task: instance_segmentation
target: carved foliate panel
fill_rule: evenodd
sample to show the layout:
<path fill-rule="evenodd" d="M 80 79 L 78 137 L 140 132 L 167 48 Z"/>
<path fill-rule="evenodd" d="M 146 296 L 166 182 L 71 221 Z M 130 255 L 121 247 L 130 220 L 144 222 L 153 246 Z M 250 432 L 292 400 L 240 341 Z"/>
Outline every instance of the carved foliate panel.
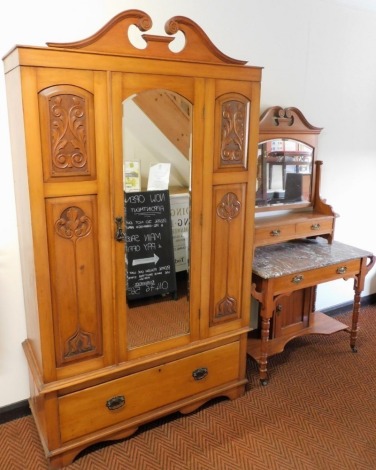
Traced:
<path fill-rule="evenodd" d="M 218 98 L 216 102 L 216 120 L 217 124 L 216 128 L 221 130 L 217 136 L 216 141 L 216 156 L 215 169 L 238 168 L 247 169 L 248 139 L 248 132 L 250 101 L 240 95 L 229 94 Z"/>
<path fill-rule="evenodd" d="M 66 177 L 84 177 L 89 178 L 94 176 L 95 170 L 95 159 L 93 98 L 92 94 L 81 88 L 65 85 L 48 88 L 39 93 L 41 122 L 43 163 L 45 180 Z"/>
<path fill-rule="evenodd" d="M 238 280 L 242 278 L 245 213 L 244 209 L 245 193 L 245 184 L 217 186 L 214 190 L 213 200 L 215 205 L 213 220 L 213 249 L 211 279 L 211 308 L 210 321 L 211 325 L 240 318 L 241 313 L 241 284 Z"/>
<path fill-rule="evenodd" d="M 75 360 L 80 360 L 102 354 L 101 309 L 100 283 L 96 221 L 96 196 L 84 196 L 72 198 L 52 198 L 47 201 L 47 214 L 49 230 L 48 235 L 52 296 L 53 317 L 55 338 L 56 360 L 57 366 L 62 366 Z"/>

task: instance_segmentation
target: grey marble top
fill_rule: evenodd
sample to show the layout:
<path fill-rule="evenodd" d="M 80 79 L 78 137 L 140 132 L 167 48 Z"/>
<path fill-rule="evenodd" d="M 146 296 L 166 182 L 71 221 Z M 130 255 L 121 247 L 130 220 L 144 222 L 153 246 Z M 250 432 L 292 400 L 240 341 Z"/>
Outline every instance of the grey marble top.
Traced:
<path fill-rule="evenodd" d="M 257 275 L 265 279 L 274 278 L 303 271 L 319 268 L 347 261 L 364 257 L 373 256 L 370 252 L 348 245 L 335 241 L 331 244 L 321 237 L 316 239 L 301 239 L 273 245 L 258 247 L 255 250 L 253 262 L 253 272 Z"/>

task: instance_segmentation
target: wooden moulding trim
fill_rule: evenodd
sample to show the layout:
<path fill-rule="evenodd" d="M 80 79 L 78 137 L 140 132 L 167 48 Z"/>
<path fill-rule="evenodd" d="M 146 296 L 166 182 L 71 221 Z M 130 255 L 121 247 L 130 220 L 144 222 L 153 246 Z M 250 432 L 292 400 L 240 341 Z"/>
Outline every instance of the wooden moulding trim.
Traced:
<path fill-rule="evenodd" d="M 34 381 L 35 385 L 39 391 L 42 389 L 43 385 L 42 375 L 33 351 L 31 345 L 30 340 L 26 339 L 22 344 L 23 349 L 28 363 L 29 369 Z"/>
<path fill-rule="evenodd" d="M 172 52 L 168 46 L 175 38 L 145 34 L 141 35 L 147 46 L 143 49 L 136 48 L 129 40 L 128 31 L 131 25 L 135 26 L 142 32 L 150 30 L 152 26 L 152 21 L 149 15 L 139 10 L 134 9 L 120 13 L 111 20 L 96 33 L 85 39 L 78 41 L 66 43 L 58 43 L 48 42 L 47 45 L 52 48 L 77 49 L 93 52 L 102 52 L 120 54 L 126 56 L 155 58 L 162 59 L 182 60 L 206 63 L 238 65 L 245 65 L 246 61 L 234 59 L 222 53 L 211 41 L 203 30 L 194 21 L 182 16 L 176 16 L 167 21 L 165 25 L 165 30 L 168 35 L 174 35 L 180 31 L 185 35 L 185 45 L 180 52 Z"/>
<path fill-rule="evenodd" d="M 153 360 L 150 359 L 150 355 L 133 360 L 129 363 L 113 364 L 97 370 L 86 372 L 76 376 L 60 379 L 46 383 L 43 382 L 42 377 L 35 361 L 33 353 L 28 340 L 23 343 L 24 350 L 27 357 L 30 370 L 33 377 L 34 383 L 40 394 L 45 394 L 78 386 L 82 384 L 95 383 L 115 379 L 121 377 L 125 374 L 129 374 L 141 371 L 145 369 L 145 364 L 150 368 L 166 362 L 182 359 L 188 355 L 203 352 L 207 350 L 211 347 L 218 347 L 233 341 L 237 341 L 242 336 L 249 332 L 249 325 L 230 332 L 210 338 L 204 344 L 200 341 L 190 343 L 188 347 L 171 350 L 166 354 L 165 352 L 153 356 Z"/>

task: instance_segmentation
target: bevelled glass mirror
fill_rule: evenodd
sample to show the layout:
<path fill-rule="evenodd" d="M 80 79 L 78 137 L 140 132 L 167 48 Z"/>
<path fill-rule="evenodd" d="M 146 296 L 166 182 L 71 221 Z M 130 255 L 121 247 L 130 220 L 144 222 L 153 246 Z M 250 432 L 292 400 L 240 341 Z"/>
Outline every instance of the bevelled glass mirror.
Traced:
<path fill-rule="evenodd" d="M 257 164 L 256 195 L 256 211 L 280 210 L 307 207 L 314 204 L 315 190 L 315 162 L 317 142 L 317 138 L 322 129 L 311 125 L 297 108 L 283 108 L 276 106 L 267 109 L 260 118 L 258 155 Z"/>
<path fill-rule="evenodd" d="M 264 141 L 259 143 L 258 150 L 257 185 L 256 194 L 256 207 L 277 206 L 286 204 L 309 203 L 311 196 L 313 160 L 313 148 L 297 140 L 282 138 Z"/>
<path fill-rule="evenodd" d="M 128 330 L 128 347 L 131 349 L 189 333 L 189 269 L 190 231 L 192 120 L 192 104 L 183 97 L 169 90 L 157 89 L 144 91 L 129 97 L 123 103 L 123 172 L 126 230 L 125 258 L 127 277 Z"/>

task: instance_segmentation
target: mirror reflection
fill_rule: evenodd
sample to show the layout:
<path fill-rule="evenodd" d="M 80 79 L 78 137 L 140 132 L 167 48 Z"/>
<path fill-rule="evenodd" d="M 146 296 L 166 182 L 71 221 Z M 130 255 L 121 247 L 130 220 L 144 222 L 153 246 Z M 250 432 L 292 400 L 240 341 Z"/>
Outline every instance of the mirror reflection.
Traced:
<path fill-rule="evenodd" d="M 283 138 L 264 141 L 258 144 L 258 152 L 256 194 L 256 207 L 264 207 L 268 206 L 272 207 L 290 204 L 310 203 L 311 199 L 312 176 L 313 160 L 313 151 L 312 147 L 293 139 L 281 139 Z"/>
<path fill-rule="evenodd" d="M 192 123 L 192 105 L 181 96 L 168 90 L 148 90 L 127 98 L 123 103 L 123 178 L 126 219 L 126 240 L 125 257 L 127 276 L 128 332 L 128 348 L 134 348 L 189 333 L 189 232 Z"/>

